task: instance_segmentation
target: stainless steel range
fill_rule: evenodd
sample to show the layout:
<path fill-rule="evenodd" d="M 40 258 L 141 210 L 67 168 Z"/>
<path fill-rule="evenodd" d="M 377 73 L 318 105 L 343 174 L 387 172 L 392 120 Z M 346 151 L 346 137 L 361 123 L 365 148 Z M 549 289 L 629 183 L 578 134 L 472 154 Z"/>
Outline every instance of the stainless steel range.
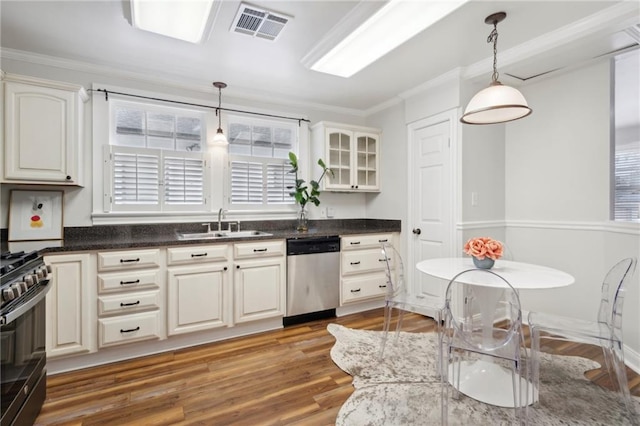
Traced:
<path fill-rule="evenodd" d="M 45 297 L 50 287 L 51 268 L 45 265 L 42 257 L 36 252 L 20 253 L 3 253 L 0 257 L 1 284 L 0 289 L 0 353 L 1 367 L 0 371 L 1 391 L 0 395 L 1 413 L 0 426 L 11 425 L 32 425 L 39 413 L 44 401 L 46 392 L 45 309 Z"/>

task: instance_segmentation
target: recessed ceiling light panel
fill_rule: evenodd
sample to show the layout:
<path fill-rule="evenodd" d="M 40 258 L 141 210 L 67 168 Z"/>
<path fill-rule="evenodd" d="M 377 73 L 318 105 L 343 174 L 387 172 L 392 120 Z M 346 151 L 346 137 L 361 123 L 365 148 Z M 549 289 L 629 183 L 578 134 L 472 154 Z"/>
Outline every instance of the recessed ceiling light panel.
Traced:
<path fill-rule="evenodd" d="M 314 58 L 307 57 L 303 58 L 303 64 L 313 60 L 310 68 L 313 70 L 343 77 L 349 77 L 356 73 L 463 5 L 469 0 L 435 1 L 428 0 L 415 1 L 389 0 L 385 5 L 372 15 L 342 40 L 319 57 L 315 48 L 312 50 Z M 319 45 L 325 44 L 325 40 L 321 40 Z M 340 32 L 342 29 L 333 28 Z"/>
<path fill-rule="evenodd" d="M 212 7 L 215 0 L 191 0 L 187 1 L 173 0 L 131 0 L 132 23 L 135 28 L 194 43 L 200 43 L 204 40 L 206 31 L 210 26 L 212 15 Z"/>

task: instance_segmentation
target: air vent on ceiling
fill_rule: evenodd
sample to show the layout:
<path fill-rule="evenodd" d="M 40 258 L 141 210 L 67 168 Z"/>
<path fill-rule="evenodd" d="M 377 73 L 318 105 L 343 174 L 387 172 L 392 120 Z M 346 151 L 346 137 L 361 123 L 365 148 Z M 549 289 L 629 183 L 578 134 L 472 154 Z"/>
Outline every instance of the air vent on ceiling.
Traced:
<path fill-rule="evenodd" d="M 251 36 L 265 39 L 275 41 L 282 32 L 285 26 L 291 19 L 291 17 L 242 3 L 241 2 L 240 7 L 231 27 L 231 31 Z"/>

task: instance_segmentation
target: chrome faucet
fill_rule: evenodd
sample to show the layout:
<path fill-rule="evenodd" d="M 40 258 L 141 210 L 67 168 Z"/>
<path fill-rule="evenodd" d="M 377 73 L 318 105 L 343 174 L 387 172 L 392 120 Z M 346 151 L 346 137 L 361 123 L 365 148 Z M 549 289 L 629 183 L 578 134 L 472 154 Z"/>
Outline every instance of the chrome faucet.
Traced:
<path fill-rule="evenodd" d="M 221 226 L 221 221 L 224 216 L 224 212 L 226 212 L 222 209 L 224 208 L 220 208 L 218 212 L 218 231 L 222 231 Z"/>

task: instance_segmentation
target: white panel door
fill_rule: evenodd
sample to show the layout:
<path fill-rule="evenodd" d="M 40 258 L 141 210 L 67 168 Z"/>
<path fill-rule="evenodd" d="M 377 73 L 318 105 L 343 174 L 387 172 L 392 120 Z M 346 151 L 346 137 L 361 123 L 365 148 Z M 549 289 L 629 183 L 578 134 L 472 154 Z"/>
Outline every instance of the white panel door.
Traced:
<path fill-rule="evenodd" d="M 443 114 L 432 118 L 423 120 L 410 126 L 411 179 L 412 183 L 410 213 L 412 232 L 410 245 L 412 264 L 408 268 L 412 273 L 412 289 L 417 294 L 427 294 L 433 296 L 443 296 L 447 285 L 441 280 L 431 278 L 416 270 L 414 265 L 421 260 L 439 257 L 448 257 L 452 255 L 454 229 L 452 204 L 454 194 L 451 140 L 452 118 L 450 114 Z"/>

